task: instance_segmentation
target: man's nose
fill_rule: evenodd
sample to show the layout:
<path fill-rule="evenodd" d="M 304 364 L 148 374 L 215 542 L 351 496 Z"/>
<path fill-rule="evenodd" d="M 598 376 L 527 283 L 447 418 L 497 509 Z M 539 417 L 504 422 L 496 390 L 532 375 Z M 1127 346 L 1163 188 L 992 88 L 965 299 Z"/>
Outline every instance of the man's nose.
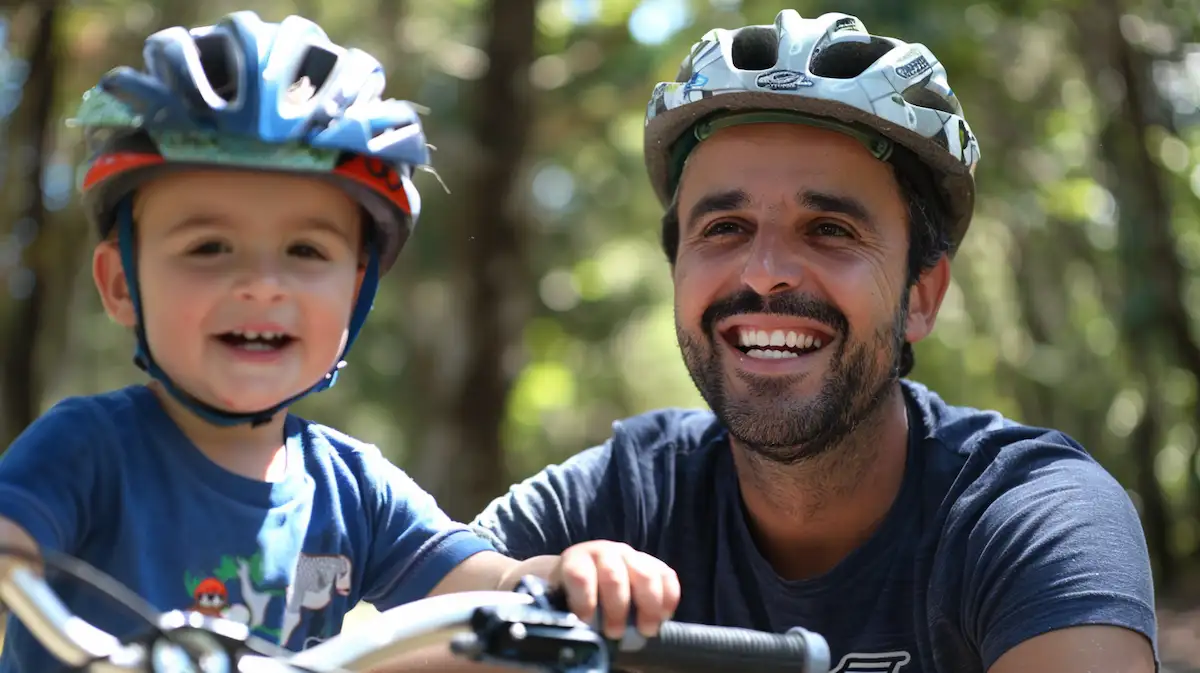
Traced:
<path fill-rule="evenodd" d="M 802 259 L 802 255 L 791 247 L 785 237 L 776 232 L 763 229 L 759 230 L 751 244 L 742 275 L 743 283 L 758 294 L 764 297 L 777 292 L 790 290 L 799 286 L 802 282 L 805 266 Z"/>

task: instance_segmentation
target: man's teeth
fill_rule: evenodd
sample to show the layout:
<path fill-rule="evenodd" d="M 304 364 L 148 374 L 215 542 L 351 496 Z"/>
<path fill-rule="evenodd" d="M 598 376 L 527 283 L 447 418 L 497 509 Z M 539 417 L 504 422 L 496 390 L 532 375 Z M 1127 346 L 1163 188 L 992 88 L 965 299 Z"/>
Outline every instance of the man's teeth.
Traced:
<path fill-rule="evenodd" d="M 768 359 L 798 358 L 799 354 L 792 351 L 774 350 L 751 349 L 746 353 L 750 357 Z"/>
<path fill-rule="evenodd" d="M 765 346 L 810 349 L 821 348 L 822 340 L 818 337 L 793 331 L 775 330 L 769 333 L 763 330 L 744 329 L 739 331 L 739 345 L 753 349 L 747 354 L 754 356 L 757 350 L 754 346 L 767 347 Z M 784 353 L 780 351 L 767 351 L 773 353 Z M 785 355 L 796 356 L 795 354 L 785 353 Z"/>

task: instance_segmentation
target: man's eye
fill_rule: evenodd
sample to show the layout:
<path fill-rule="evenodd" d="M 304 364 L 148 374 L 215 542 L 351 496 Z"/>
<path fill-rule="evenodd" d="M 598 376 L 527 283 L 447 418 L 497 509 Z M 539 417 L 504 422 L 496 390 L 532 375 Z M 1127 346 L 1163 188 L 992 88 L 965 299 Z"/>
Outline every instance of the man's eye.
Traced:
<path fill-rule="evenodd" d="M 814 233 L 820 236 L 832 236 L 849 237 L 852 235 L 848 228 L 842 225 L 832 222 L 820 222 L 814 228 Z"/>
<path fill-rule="evenodd" d="M 741 233 L 744 229 L 739 223 L 729 220 L 721 220 L 709 225 L 704 231 L 704 236 L 708 237 L 734 234 Z"/>

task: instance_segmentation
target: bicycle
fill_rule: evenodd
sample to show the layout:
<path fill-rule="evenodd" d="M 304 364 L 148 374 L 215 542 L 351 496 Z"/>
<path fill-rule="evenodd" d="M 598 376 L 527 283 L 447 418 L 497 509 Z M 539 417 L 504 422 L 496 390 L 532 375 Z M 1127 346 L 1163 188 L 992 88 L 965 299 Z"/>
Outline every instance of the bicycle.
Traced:
<path fill-rule="evenodd" d="M 427 598 L 386 610 L 366 628 L 338 635 L 301 652 L 290 652 L 250 635 L 249 628 L 240 622 L 179 610 L 160 613 L 116 580 L 80 560 L 52 552 L 38 557 L 23 550 L 0 548 L 0 555 L 14 556 L 64 572 L 130 608 L 147 623 L 147 632 L 123 641 L 71 613 L 44 578 L 25 564 L 15 565 L 0 580 L 0 599 L 51 653 L 71 670 L 101 672 L 132 671 L 150 673 L 361 673 L 401 655 L 444 642 L 456 656 L 476 662 L 554 673 L 607 673 L 621 669 L 653 673 L 728 671 L 829 673 L 830 653 L 824 637 L 798 627 L 784 634 L 667 621 L 656 638 L 644 638 L 631 626 L 619 641 L 610 641 L 566 609 L 562 592 L 550 592 L 543 581 L 527 576 L 514 591 L 475 591 Z"/>

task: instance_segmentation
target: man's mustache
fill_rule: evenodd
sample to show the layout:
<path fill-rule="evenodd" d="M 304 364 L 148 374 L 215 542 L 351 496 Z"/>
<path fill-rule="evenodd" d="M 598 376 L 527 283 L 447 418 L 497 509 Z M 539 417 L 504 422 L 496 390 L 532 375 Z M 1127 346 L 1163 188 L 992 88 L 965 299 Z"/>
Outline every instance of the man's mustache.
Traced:
<path fill-rule="evenodd" d="M 716 322 L 741 314 L 762 314 L 794 316 L 818 322 L 832 329 L 835 334 L 846 334 L 849 328 L 848 321 L 844 314 L 831 303 L 806 294 L 781 293 L 764 297 L 749 289 L 744 289 L 712 303 L 702 314 L 701 325 L 704 334 L 713 335 L 713 329 Z"/>

